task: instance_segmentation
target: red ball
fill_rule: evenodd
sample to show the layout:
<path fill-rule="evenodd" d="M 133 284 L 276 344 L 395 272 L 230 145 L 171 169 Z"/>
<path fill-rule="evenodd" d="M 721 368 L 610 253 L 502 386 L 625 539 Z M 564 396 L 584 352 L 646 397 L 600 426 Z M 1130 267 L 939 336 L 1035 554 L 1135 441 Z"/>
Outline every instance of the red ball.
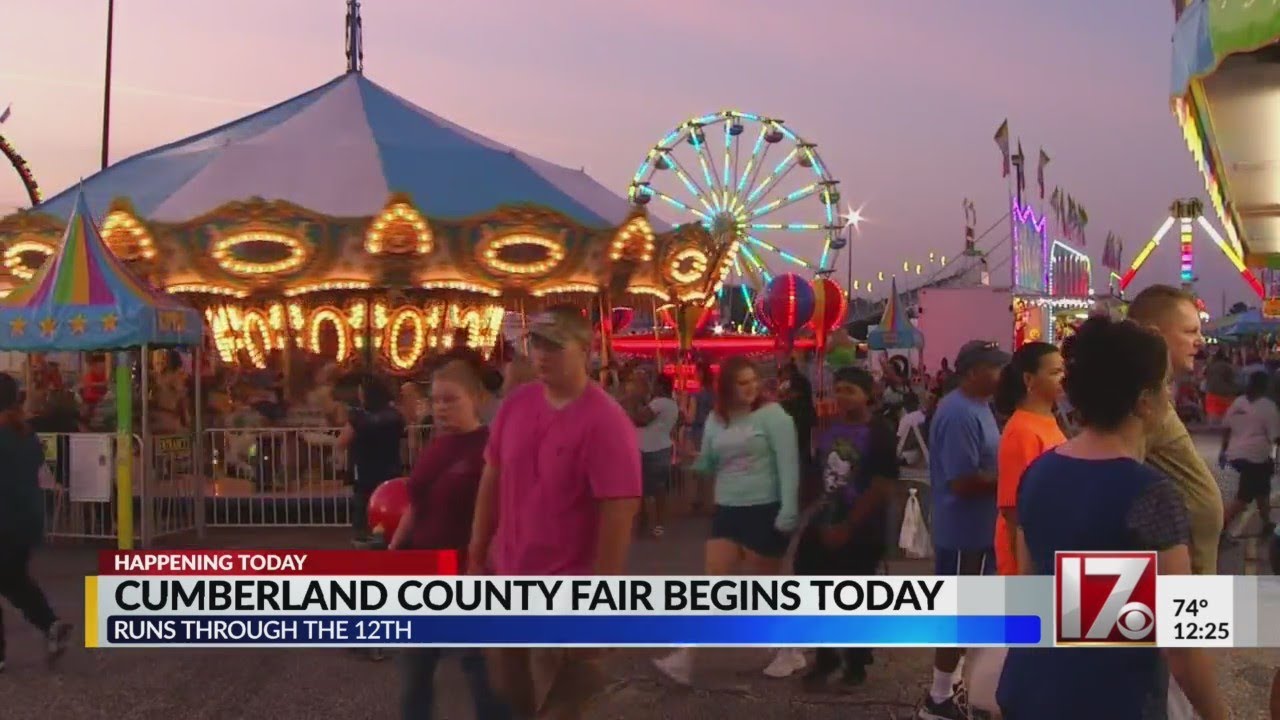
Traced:
<path fill-rule="evenodd" d="M 378 486 L 370 496 L 368 507 L 368 522 L 372 533 L 390 541 L 394 536 L 405 510 L 409 507 L 410 501 L 406 477 L 399 477 L 384 482 Z"/>

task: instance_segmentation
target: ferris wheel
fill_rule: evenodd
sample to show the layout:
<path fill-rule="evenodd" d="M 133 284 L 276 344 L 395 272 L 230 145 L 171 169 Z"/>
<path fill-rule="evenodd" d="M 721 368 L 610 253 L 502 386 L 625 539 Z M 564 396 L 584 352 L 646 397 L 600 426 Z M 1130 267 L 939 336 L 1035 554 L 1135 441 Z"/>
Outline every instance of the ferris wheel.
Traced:
<path fill-rule="evenodd" d="M 698 222 L 726 242 L 738 241 L 737 255 L 732 258 L 732 272 L 745 292 L 748 285 L 757 289 L 772 278 L 771 266 L 787 272 L 819 274 L 832 268 L 836 256 L 847 240 L 839 234 L 844 227 L 837 208 L 840 198 L 837 183 L 817 153 L 817 146 L 790 130 L 782 120 L 730 109 L 686 120 L 654 145 L 638 168 L 629 189 L 629 199 L 636 205 L 648 205 L 655 197 L 679 212 L 678 222 Z M 782 263 L 769 263 L 770 255 Z"/>

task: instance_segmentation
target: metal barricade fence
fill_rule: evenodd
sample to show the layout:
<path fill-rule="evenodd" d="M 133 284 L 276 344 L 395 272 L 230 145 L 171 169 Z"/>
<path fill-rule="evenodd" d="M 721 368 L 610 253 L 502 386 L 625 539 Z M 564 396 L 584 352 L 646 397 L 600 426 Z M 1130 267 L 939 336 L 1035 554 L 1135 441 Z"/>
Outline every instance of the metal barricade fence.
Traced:
<path fill-rule="evenodd" d="M 153 436 L 150 441 L 150 464 L 143 478 L 143 504 L 142 521 L 134 521 L 141 528 L 143 545 L 147 546 L 155 539 L 181 533 L 200 530 L 204 520 L 201 506 L 200 475 L 197 468 L 195 443 L 189 434 Z"/>
<path fill-rule="evenodd" d="M 342 428 L 305 427 L 281 428 L 223 428 L 207 430 L 202 474 L 206 479 L 206 508 L 209 525 L 217 526 L 345 526 L 351 523 L 351 478 L 347 454 L 336 445 Z M 430 426 L 410 426 L 401 445 L 401 467 L 407 472 L 419 447 L 429 436 Z"/>
<path fill-rule="evenodd" d="M 41 484 L 45 499 L 45 528 L 50 540 L 116 541 L 118 537 L 117 463 L 114 433 L 41 433 L 48 473 L 43 475 Z M 194 451 L 191 437 L 183 435 L 152 437 L 149 449 L 149 463 L 144 463 L 143 438 L 134 434 L 131 438 L 132 473 L 133 537 L 135 544 L 145 547 L 158 538 L 199 529 L 202 518 L 199 512 L 199 485 L 194 469 Z"/>

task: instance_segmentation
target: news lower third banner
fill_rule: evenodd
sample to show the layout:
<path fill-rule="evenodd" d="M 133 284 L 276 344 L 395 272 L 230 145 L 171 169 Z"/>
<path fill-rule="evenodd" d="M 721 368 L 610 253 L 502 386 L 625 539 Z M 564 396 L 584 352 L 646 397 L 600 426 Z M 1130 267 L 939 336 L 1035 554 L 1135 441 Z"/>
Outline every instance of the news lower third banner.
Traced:
<path fill-rule="evenodd" d="M 86 578 L 85 633 L 87 647 L 436 647 L 557 646 L 604 647 L 738 646 L 939 647 L 1092 645 L 1102 647 L 1141 645 L 1227 647 L 1280 646 L 1280 578 L 1155 576 L 1155 559 L 1143 553 L 1060 556 L 1056 577 L 704 577 L 461 577 L 452 553 L 345 551 L 326 552 L 236 551 L 152 552 L 103 552 L 97 575 Z"/>

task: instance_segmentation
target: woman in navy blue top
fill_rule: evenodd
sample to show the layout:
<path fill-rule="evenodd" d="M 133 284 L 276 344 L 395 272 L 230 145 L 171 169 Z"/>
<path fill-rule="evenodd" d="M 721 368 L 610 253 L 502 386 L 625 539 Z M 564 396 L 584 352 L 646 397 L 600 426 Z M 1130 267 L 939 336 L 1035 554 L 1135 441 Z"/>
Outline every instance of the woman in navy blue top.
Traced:
<path fill-rule="evenodd" d="M 1167 348 L 1160 336 L 1131 322 L 1096 317 L 1086 321 L 1065 346 L 1065 390 L 1083 425 L 1082 433 L 1031 463 L 1021 479 L 1018 498 L 1019 568 L 1022 574 L 1053 575 L 1057 551 L 1157 551 L 1160 574 L 1190 574 L 1186 508 L 1169 479 L 1139 461 L 1146 429 L 1160 420 L 1169 407 Z M 1149 720 L 1167 718 L 1167 683 L 1171 673 L 1203 720 L 1226 720 L 1228 712 L 1216 688 L 1211 660 L 1202 649 L 1141 647 L 1133 648 L 1010 648 L 996 696 L 1005 720 Z"/>

